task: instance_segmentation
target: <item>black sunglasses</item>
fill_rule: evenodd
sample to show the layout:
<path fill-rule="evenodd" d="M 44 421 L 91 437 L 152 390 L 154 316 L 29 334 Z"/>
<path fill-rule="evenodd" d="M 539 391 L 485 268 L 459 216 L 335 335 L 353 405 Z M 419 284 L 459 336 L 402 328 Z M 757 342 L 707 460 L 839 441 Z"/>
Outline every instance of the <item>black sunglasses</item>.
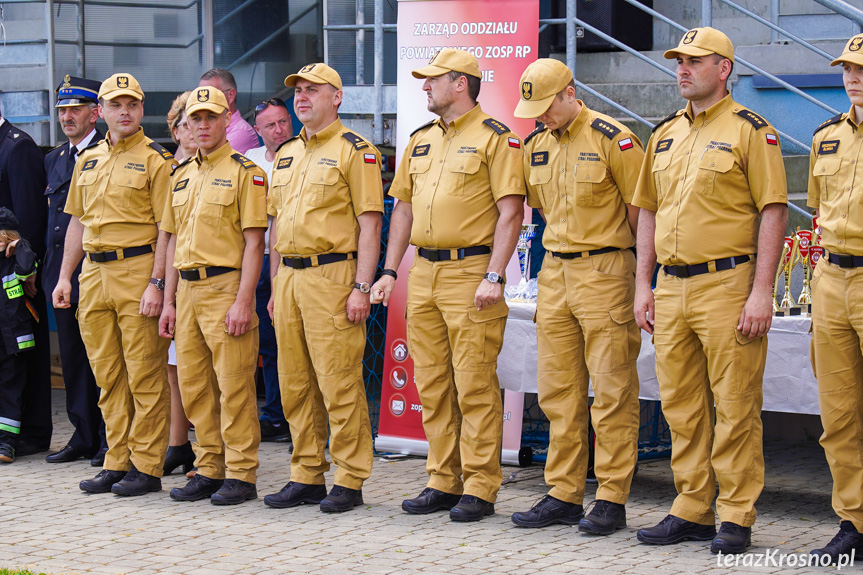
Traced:
<path fill-rule="evenodd" d="M 264 111 L 270 106 L 276 106 L 281 107 L 287 110 L 286 103 L 282 99 L 278 98 L 271 98 L 266 100 L 259 104 L 255 108 L 255 121 L 257 118 L 258 114 Z"/>

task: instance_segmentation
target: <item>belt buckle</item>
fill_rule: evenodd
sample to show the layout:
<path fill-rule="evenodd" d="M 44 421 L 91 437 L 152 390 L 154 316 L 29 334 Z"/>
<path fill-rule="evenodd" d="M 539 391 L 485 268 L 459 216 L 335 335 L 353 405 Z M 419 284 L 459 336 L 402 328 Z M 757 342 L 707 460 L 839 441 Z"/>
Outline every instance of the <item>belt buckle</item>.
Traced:
<path fill-rule="evenodd" d="M 105 254 L 101 252 L 94 252 L 89 254 L 90 261 L 93 262 L 104 263 L 106 260 Z"/>
<path fill-rule="evenodd" d="M 304 263 L 303 258 L 287 258 L 290 263 L 290 267 L 294 269 L 304 269 L 305 267 Z"/>
<path fill-rule="evenodd" d="M 440 250 L 436 250 L 426 249 L 426 259 L 433 262 L 441 261 L 440 254 Z"/>
<path fill-rule="evenodd" d="M 186 271 L 187 278 L 187 281 L 197 281 L 201 279 L 200 269 L 192 269 L 194 270 L 190 270 Z"/>
<path fill-rule="evenodd" d="M 837 257 L 839 267 L 847 269 L 849 268 L 853 268 L 854 266 L 853 256 L 844 254 L 833 254 Z"/>
<path fill-rule="evenodd" d="M 689 278 L 690 276 L 689 270 L 687 265 L 683 265 L 679 266 L 674 266 L 676 276 L 680 278 Z"/>

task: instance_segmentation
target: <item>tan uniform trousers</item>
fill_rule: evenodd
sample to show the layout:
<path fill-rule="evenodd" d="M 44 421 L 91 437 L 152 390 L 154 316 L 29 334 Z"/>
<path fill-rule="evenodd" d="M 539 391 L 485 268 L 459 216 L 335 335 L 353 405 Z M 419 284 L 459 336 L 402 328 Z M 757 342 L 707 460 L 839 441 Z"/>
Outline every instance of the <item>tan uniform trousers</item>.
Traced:
<path fill-rule="evenodd" d="M 299 270 L 281 265 L 273 284 L 274 298 L 274 323 L 279 350 L 278 359 L 279 380 L 283 407 L 292 434 L 291 480 L 307 484 L 324 484 L 324 474 L 330 466 L 325 456 L 328 434 L 328 421 L 332 436 L 330 455 L 337 468 L 334 478 L 334 484 L 351 489 L 360 489 L 371 473 L 373 457 L 373 446 L 362 364 L 366 340 L 366 323 L 354 324 L 347 319 L 346 302 L 353 289 L 357 260 L 347 260 Z"/>
<path fill-rule="evenodd" d="M 764 479 L 761 412 L 762 402 L 762 380 L 767 349 L 767 336 L 751 340 L 736 330 L 741 311 L 750 293 L 756 266 L 751 262 L 732 269 L 680 279 L 660 271 L 655 296 L 655 332 L 656 366 L 663 412 L 670 427 L 672 443 L 671 465 L 678 494 L 671 509 L 672 515 L 700 524 L 715 524 L 715 516 L 711 506 L 719 483 L 719 494 L 716 505 L 720 521 L 729 521 L 745 527 L 751 526 L 756 520 L 755 503 L 763 489 Z"/>
<path fill-rule="evenodd" d="M 834 510 L 842 520 L 851 521 L 858 531 L 863 531 L 863 430 L 863 354 L 860 349 L 863 338 L 863 268 L 845 269 L 829 263 L 824 256 L 817 265 L 813 281 L 811 357 L 814 371 L 818 380 L 820 413 L 824 431 L 820 441 L 825 451 L 834 481 L 832 501 Z"/>
<path fill-rule="evenodd" d="M 635 257 L 629 249 L 585 258 L 565 260 L 546 254 L 538 280 L 539 286 L 537 312 L 538 384 L 539 402 L 550 423 L 550 437 L 545 476 L 552 497 L 582 505 L 589 452 L 588 437 L 588 383 L 592 380 L 595 399 L 590 410 L 596 435 L 595 473 L 599 483 L 595 498 L 621 504 L 626 504 L 637 457 L 637 444 L 640 419 L 638 397 L 639 386 L 636 364 L 641 342 L 640 331 L 635 322 L 633 312 Z"/>
<path fill-rule="evenodd" d="M 80 301 L 78 311 L 78 321 L 93 373 L 101 390 L 99 404 L 105 423 L 108 448 L 103 469 L 128 472 L 132 464 L 141 472 L 157 477 L 162 477 L 165 453 L 168 445 L 170 417 L 170 394 L 166 373 L 167 353 L 170 342 L 158 336 L 158 317 L 147 317 L 139 314 L 140 299 L 149 283 L 154 257 L 152 253 L 131 258 L 96 264 L 85 259 L 80 277 Z"/>
<path fill-rule="evenodd" d="M 431 262 L 416 255 L 409 277 L 407 307 L 407 334 L 410 353 L 413 359 L 415 379 L 422 406 L 423 427 L 429 444 L 427 472 L 431 475 L 427 486 L 447 493 L 472 495 L 494 503 L 501 483 L 500 454 L 502 436 L 502 415 L 501 392 L 496 371 L 497 358 L 502 346 L 508 308 L 504 300 L 479 312 L 474 305 L 475 293 L 486 272 L 490 255 L 471 256 L 462 260 Z"/>
<path fill-rule="evenodd" d="M 234 303 L 240 284 L 241 273 L 237 271 L 195 281 L 179 280 L 176 305 L 177 311 L 175 334 L 179 387 L 185 413 L 195 427 L 196 441 L 193 445 L 198 472 L 211 479 L 232 478 L 255 484 L 260 438 L 260 428 L 257 416 L 255 377 L 258 355 L 258 319 L 251 305 L 251 323 L 248 331 L 240 336 L 228 335 L 224 317 Z"/>

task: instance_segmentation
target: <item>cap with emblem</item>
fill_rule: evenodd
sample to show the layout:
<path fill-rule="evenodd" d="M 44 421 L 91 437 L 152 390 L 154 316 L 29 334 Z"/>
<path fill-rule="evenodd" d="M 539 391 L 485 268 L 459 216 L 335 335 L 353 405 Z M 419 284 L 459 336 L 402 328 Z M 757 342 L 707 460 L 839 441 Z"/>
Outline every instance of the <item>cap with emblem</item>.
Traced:
<path fill-rule="evenodd" d="M 339 74 L 333 68 L 323 63 L 312 63 L 303 67 L 295 74 L 289 75 L 284 82 L 285 86 L 290 87 L 295 87 L 298 80 L 303 79 L 316 84 L 330 84 L 338 90 L 342 90 L 342 82 Z"/>
<path fill-rule="evenodd" d="M 18 230 L 19 226 L 19 222 L 13 212 L 7 208 L 3 207 L 0 207 L 0 230 Z"/>
<path fill-rule="evenodd" d="M 131 74 L 125 73 L 119 73 L 111 76 L 102 83 L 97 98 L 109 100 L 125 95 L 131 96 L 140 100 L 144 100 L 144 94 L 137 80 Z"/>
<path fill-rule="evenodd" d="M 412 74 L 415 78 L 422 79 L 429 77 L 437 77 L 452 71 L 463 73 L 470 76 L 481 78 L 481 72 L 476 57 L 467 51 L 449 48 L 445 48 L 437 52 L 430 61 L 428 66 L 412 71 Z"/>
<path fill-rule="evenodd" d="M 66 75 L 62 83 L 57 87 L 58 97 L 55 107 L 69 107 L 98 102 L 98 94 L 101 86 L 101 82 Z"/>
<path fill-rule="evenodd" d="M 675 59 L 681 54 L 696 57 L 706 56 L 712 54 L 717 54 L 734 62 L 734 49 L 731 40 L 723 32 L 711 27 L 692 28 L 686 32 L 677 47 L 666 51 L 663 56 L 667 59 Z"/>
<path fill-rule="evenodd" d="M 831 62 L 831 66 L 835 66 L 844 63 L 848 63 L 863 66 L 863 34 L 858 34 L 849 39 L 840 57 Z"/>
<path fill-rule="evenodd" d="M 555 59 L 543 58 L 531 63 L 522 74 L 520 82 L 520 99 L 513 115 L 518 118 L 536 118 L 544 114 L 552 103 L 554 97 L 570 83 L 573 77 L 571 72 L 565 64 Z"/>
<path fill-rule="evenodd" d="M 207 86 L 200 86 L 192 91 L 187 101 L 185 111 L 187 116 L 201 110 L 208 110 L 220 114 L 229 110 L 229 106 L 226 98 L 223 92 L 216 88 Z"/>

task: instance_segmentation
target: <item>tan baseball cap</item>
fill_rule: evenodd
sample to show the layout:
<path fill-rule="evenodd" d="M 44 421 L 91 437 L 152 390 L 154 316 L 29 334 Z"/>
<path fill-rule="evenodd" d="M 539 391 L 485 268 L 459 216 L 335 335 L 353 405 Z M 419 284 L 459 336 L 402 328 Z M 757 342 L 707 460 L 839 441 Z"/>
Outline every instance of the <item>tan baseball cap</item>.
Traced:
<path fill-rule="evenodd" d="M 520 98 L 513 115 L 518 118 L 537 118 L 546 112 L 551 104 L 556 94 L 565 88 L 573 78 L 572 73 L 566 65 L 558 60 L 549 58 L 545 58 L 537 60 L 529 65 L 521 76 L 520 84 Z"/>
<path fill-rule="evenodd" d="M 185 110 L 187 117 L 199 110 L 208 110 L 220 114 L 230 109 L 224 93 L 216 88 L 207 86 L 200 86 L 192 91 L 187 101 Z"/>
<path fill-rule="evenodd" d="M 111 100 L 120 96 L 127 95 L 140 100 L 144 100 L 144 94 L 139 83 L 131 74 L 125 73 L 119 73 L 111 76 L 102 83 L 98 95 L 99 99 Z"/>
<path fill-rule="evenodd" d="M 731 40 L 723 32 L 711 27 L 702 27 L 689 30 L 683 37 L 677 47 L 664 53 L 665 59 L 675 59 L 680 54 L 698 57 L 710 55 L 715 53 L 734 62 L 734 49 Z"/>
<path fill-rule="evenodd" d="M 439 51 L 433 56 L 428 65 L 417 70 L 412 71 L 412 75 L 416 78 L 421 79 L 432 77 L 440 76 L 451 71 L 459 72 L 471 76 L 478 78 L 482 77 L 478 62 L 475 56 L 469 52 L 462 50 L 447 48 Z"/>
<path fill-rule="evenodd" d="M 313 63 L 307 65 L 302 68 L 295 74 L 289 75 L 284 82 L 285 86 L 290 87 L 295 87 L 297 80 L 303 79 L 316 84 L 330 84 L 338 90 L 342 90 L 342 83 L 339 73 L 325 63 Z"/>
<path fill-rule="evenodd" d="M 863 34 L 859 34 L 852 37 L 847 43 L 841 56 L 831 62 L 831 66 L 835 66 L 845 62 L 857 65 L 863 66 Z"/>

